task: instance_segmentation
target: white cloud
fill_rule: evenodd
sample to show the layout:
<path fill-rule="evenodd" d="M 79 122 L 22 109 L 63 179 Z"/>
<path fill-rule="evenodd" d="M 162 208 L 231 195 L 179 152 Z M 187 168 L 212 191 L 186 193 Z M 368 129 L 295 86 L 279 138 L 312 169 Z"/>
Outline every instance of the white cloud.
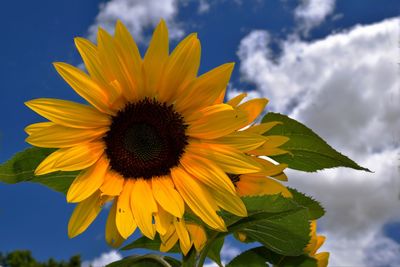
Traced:
<path fill-rule="evenodd" d="M 394 241 L 386 237 L 378 230 L 371 230 L 359 238 L 355 239 L 349 238 L 330 232 L 327 233 L 329 237 L 329 243 L 326 244 L 322 250 L 331 251 L 331 258 L 328 266 L 374 266 L 372 267 L 381 266 L 400 266 L 400 245 Z M 333 251 L 334 255 L 332 255 Z"/>
<path fill-rule="evenodd" d="M 85 261 L 82 263 L 82 267 L 103 267 L 112 262 L 120 260 L 122 258 L 121 254 L 114 250 L 109 252 L 101 254 L 100 256 L 96 258 L 91 261 Z"/>
<path fill-rule="evenodd" d="M 400 22 L 398 18 L 385 20 L 371 25 L 357 26 L 349 30 L 327 36 L 323 39 L 310 42 L 291 37 L 280 42 L 281 52 L 277 57 L 269 47 L 270 39 L 268 32 L 261 30 L 253 31 L 241 41 L 238 54 L 241 61 L 240 70 L 244 79 L 255 84 L 257 89 L 255 93 L 271 99 L 269 105 L 275 111 L 285 113 L 309 126 L 338 150 L 374 171 L 369 173 L 345 169 L 336 169 L 309 174 L 292 171 L 288 172 L 291 185 L 314 196 L 324 204 L 328 212 L 320 224 L 328 236 L 326 248 L 331 251 L 332 266 L 382 266 L 390 257 L 395 262 L 400 259 L 392 257 L 399 251 L 399 245 L 382 235 L 381 228 L 386 222 L 400 220 L 400 177 L 399 173 L 400 153 L 400 90 L 398 70 L 398 26 Z"/>
<path fill-rule="evenodd" d="M 235 246 L 228 241 L 230 239 L 225 239 L 224 245 L 223 246 L 221 250 L 221 260 L 223 265 L 225 266 L 226 263 L 231 261 L 234 258 L 241 253 L 241 249 Z M 210 261 L 210 262 L 204 265 L 204 267 L 217 267 L 219 266 L 215 263 Z"/>
<path fill-rule="evenodd" d="M 178 0 L 165 0 L 161 1 L 157 0 L 148 0 L 144 1 L 140 0 L 112 0 L 100 5 L 100 10 L 95 20 L 94 24 L 89 27 L 89 37 L 92 41 L 96 39 L 97 31 L 98 27 L 101 26 L 110 32 L 114 32 L 115 23 L 119 18 L 129 29 L 137 42 L 146 42 L 149 36 L 146 35 L 146 30 L 152 29 L 157 25 L 161 18 L 165 19 L 168 25 L 170 37 L 172 40 L 183 36 L 184 32 L 180 24 L 175 20 L 178 13 Z"/>
<path fill-rule="evenodd" d="M 240 249 L 231 244 L 227 239 L 226 239 L 221 251 L 221 256 L 222 260 L 226 262 L 229 261 L 241 253 Z"/>
<path fill-rule="evenodd" d="M 294 13 L 295 17 L 299 22 L 299 28 L 303 33 L 307 34 L 311 29 L 321 24 L 326 18 L 329 15 L 333 12 L 335 5 L 335 0 L 301 0 L 301 4 L 295 9 Z"/>
<path fill-rule="evenodd" d="M 199 0 L 198 10 L 196 11 L 200 14 L 203 14 L 208 12 L 210 9 L 210 3 L 206 0 Z"/>
<path fill-rule="evenodd" d="M 367 173 L 344 168 L 327 170 L 322 172 L 314 173 L 301 173 L 294 171 L 287 172 L 290 178 L 289 184 L 315 197 L 322 202 L 327 211 L 327 213 L 323 220 L 323 226 L 328 231 L 336 233 L 338 235 L 357 238 L 364 235 L 372 229 L 378 228 L 386 222 L 393 220 L 400 219 L 400 202 L 398 198 L 400 187 L 400 182 L 397 168 L 398 164 L 397 159 L 400 154 L 400 148 L 390 150 L 386 150 L 382 152 L 365 156 L 365 160 L 359 162 L 363 165 L 373 169 L 375 173 Z"/>

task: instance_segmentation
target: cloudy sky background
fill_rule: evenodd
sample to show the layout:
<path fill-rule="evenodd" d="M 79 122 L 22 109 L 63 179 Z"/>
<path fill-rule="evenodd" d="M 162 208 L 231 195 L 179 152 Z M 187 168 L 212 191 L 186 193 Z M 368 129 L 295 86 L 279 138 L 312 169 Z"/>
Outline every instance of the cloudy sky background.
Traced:
<path fill-rule="evenodd" d="M 0 113 L 2 125 L 0 129 L 0 160 L 4 161 L 16 152 L 25 148 L 23 127 L 40 119 L 22 105 L 25 100 L 40 97 L 53 97 L 79 101 L 78 97 L 65 85 L 52 68 L 51 62 L 62 61 L 77 65 L 82 63 L 73 46 L 73 36 L 83 36 L 95 40 L 98 25 L 111 31 L 117 18 L 126 24 L 144 52 L 153 28 L 162 17 L 167 21 L 173 47 L 184 35 L 197 31 L 202 44 L 202 73 L 222 63 L 234 61 L 236 65 L 230 86 L 229 97 L 246 90 L 250 97 L 267 97 L 270 101 L 268 110 L 284 113 L 306 124 L 337 149 L 373 171 L 369 173 L 342 168 L 310 174 L 289 171 L 289 184 L 313 196 L 322 202 L 328 212 L 319 225 L 320 231 L 328 237 L 323 249 L 331 252 L 331 266 L 400 266 L 400 127 L 399 40 L 399 5 L 389 0 L 380 1 L 288 0 L 275 1 L 179 0 L 113 0 L 105 2 L 76 0 L 42 3 L 7 4 L 0 22 L 5 25 L 0 50 L 2 57 L 0 76 L 3 83 L 0 93 Z M 102 214 L 86 233 L 70 241 L 66 236 L 66 227 L 73 205 L 66 204 L 64 197 L 41 186 L 29 184 L 11 185 L 0 184 L 0 251 L 6 252 L 16 249 L 30 249 L 38 259 L 56 258 L 65 259 L 80 252 L 87 265 L 101 266 L 127 254 L 111 250 L 105 245 L 103 232 L 106 213 Z M 223 250 L 223 256 L 226 261 L 245 248 L 230 238 Z"/>

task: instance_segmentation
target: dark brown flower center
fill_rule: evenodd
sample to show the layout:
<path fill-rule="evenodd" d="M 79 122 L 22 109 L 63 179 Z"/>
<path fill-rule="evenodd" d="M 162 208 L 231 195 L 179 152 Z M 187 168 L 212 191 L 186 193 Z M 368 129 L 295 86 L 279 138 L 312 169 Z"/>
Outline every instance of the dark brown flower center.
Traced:
<path fill-rule="evenodd" d="M 106 145 L 106 153 L 110 161 L 111 168 L 119 173 L 125 178 L 140 178 L 149 179 L 155 176 L 160 176 L 169 174 L 172 167 L 177 166 L 187 144 L 187 137 L 185 133 L 187 126 L 184 122 L 183 117 L 173 109 L 173 106 L 162 103 L 154 99 L 146 98 L 140 101 L 128 104 L 113 117 L 110 127 L 104 138 Z"/>

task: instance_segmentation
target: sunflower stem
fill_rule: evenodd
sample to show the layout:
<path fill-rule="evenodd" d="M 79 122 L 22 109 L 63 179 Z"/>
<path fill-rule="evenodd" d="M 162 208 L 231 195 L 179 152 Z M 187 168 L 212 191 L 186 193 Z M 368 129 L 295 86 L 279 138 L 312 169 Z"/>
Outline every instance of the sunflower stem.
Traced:
<path fill-rule="evenodd" d="M 207 257 L 209 251 L 214 241 L 218 236 L 219 232 L 214 232 L 209 239 L 207 243 L 203 249 L 200 253 L 199 260 L 197 266 L 198 267 L 203 267 L 204 264 Z"/>
<path fill-rule="evenodd" d="M 191 267 L 195 266 L 196 260 L 196 251 L 194 247 L 192 247 L 189 252 L 185 255 L 182 254 L 182 267 Z"/>

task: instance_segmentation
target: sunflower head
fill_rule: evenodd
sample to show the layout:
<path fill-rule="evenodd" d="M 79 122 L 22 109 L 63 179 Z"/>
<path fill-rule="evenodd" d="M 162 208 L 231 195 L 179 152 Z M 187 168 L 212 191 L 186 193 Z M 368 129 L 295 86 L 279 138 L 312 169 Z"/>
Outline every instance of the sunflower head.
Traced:
<path fill-rule="evenodd" d="M 27 101 L 27 106 L 48 120 L 30 125 L 25 129 L 29 136 L 26 141 L 34 146 L 58 149 L 40 163 L 35 172 L 40 175 L 56 171 L 81 171 L 68 189 L 67 202 L 78 203 L 69 222 L 69 236 L 73 237 L 83 232 L 97 216 L 105 202 L 113 202 L 106 225 L 106 239 L 111 245 L 118 246 L 138 228 L 146 237 L 153 238 L 158 231 L 163 237 L 171 230 L 166 226 L 172 222 L 182 242 L 190 243 L 181 230 L 186 227 L 183 221 L 184 212 L 189 211 L 196 215 L 211 229 L 225 231 L 227 226 L 217 212 L 222 209 L 239 216 L 247 216 L 247 211 L 228 175 L 250 175 L 266 172 L 267 165 L 256 158 L 258 154 L 265 154 L 266 150 L 276 148 L 266 145 L 267 139 L 257 132 L 269 127 L 268 125 L 255 126 L 253 122 L 263 112 L 267 99 L 254 99 L 239 105 L 242 95 L 227 103 L 223 102 L 227 85 L 233 68 L 233 63 L 224 64 L 198 76 L 201 48 L 196 34 L 191 34 L 181 41 L 170 54 L 166 22 L 161 21 L 155 30 L 147 51 L 143 57 L 129 32 L 121 22 L 117 22 L 114 36 L 99 28 L 97 45 L 83 38 L 76 38 L 75 43 L 85 65 L 87 73 L 66 63 L 55 63 L 55 68 L 60 75 L 87 103 L 79 103 L 63 100 L 44 98 Z M 253 127 L 246 131 L 241 131 L 251 123 Z M 284 140 L 270 139 L 279 143 Z"/>

